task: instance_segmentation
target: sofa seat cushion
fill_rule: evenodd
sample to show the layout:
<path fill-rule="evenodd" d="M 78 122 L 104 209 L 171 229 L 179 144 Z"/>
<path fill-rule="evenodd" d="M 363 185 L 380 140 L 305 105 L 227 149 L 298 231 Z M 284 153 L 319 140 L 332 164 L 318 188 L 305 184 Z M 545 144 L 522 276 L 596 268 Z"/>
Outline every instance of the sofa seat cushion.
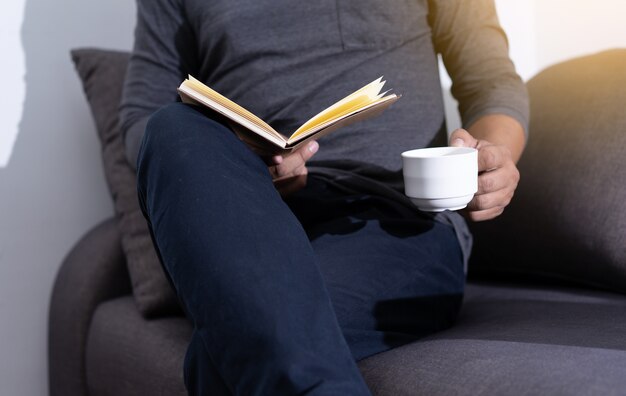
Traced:
<path fill-rule="evenodd" d="M 533 395 L 543 394 L 558 395 L 619 395 L 626 387 L 626 297 L 615 294 L 562 287 L 518 286 L 486 283 L 468 285 L 466 297 L 459 319 L 453 328 L 418 342 L 360 361 L 361 370 L 375 395 L 487 395 L 500 394 Z"/>
<path fill-rule="evenodd" d="M 622 395 L 626 385 L 625 375 L 626 352 L 606 349 L 501 341 L 454 339 L 434 339 L 415 343 L 362 362 L 361 369 L 374 395 L 396 396 L 407 395 L 561 395 Z"/>
<path fill-rule="evenodd" d="M 626 386 L 626 297 L 610 293 L 562 287 L 532 286 L 516 286 L 499 283 L 470 283 L 458 322 L 453 328 L 422 340 L 363 360 L 359 365 L 374 395 L 447 395 L 514 394 L 519 395 L 620 394 Z M 132 299 L 128 296 L 101 304 L 93 319 L 87 346 L 87 380 L 91 395 L 128 395 L 141 394 L 186 395 L 182 375 L 183 359 L 192 328 L 185 318 L 175 317 L 147 320 L 138 313 Z"/>
<path fill-rule="evenodd" d="M 128 296 L 107 301 L 99 306 L 94 315 L 88 336 L 86 358 L 86 376 L 90 396 L 109 395 L 123 396 L 128 395 L 148 395 L 187 396 L 183 380 L 182 366 L 187 345 L 192 333 L 192 327 L 185 317 L 176 316 L 147 320 L 139 313 L 132 296 Z"/>

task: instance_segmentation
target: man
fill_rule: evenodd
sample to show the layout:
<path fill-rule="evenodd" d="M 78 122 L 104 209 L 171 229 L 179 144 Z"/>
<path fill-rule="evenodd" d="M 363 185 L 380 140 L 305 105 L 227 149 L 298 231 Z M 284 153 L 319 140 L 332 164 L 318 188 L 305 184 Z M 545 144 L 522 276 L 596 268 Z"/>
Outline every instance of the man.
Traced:
<path fill-rule="evenodd" d="M 443 107 L 437 65 L 437 53 L 441 54 L 454 83 L 453 88 L 467 130 L 454 131 L 449 144 L 479 148 L 479 190 L 465 212 L 471 220 L 486 220 L 500 215 L 512 197 L 519 177 L 515 164 L 524 147 L 528 108 L 526 92 L 508 57 L 506 37 L 499 27 L 492 0 L 422 0 L 408 1 L 353 0 L 308 2 L 243 0 L 139 0 L 135 47 L 127 78 L 121 115 L 129 160 L 138 164 L 138 187 L 140 200 L 163 265 L 195 330 L 185 361 L 185 383 L 190 394 L 265 394 L 360 395 L 369 393 L 354 361 L 406 343 L 451 325 L 460 307 L 471 238 L 461 215 L 449 211 L 435 216 L 419 212 L 403 195 L 400 153 L 408 149 L 446 144 Z M 260 158 L 235 137 L 222 117 L 176 101 L 176 88 L 188 72 L 269 122 L 278 131 L 288 131 L 346 94 L 383 74 L 404 97 L 381 117 L 348 127 L 312 143 L 286 157 Z"/>

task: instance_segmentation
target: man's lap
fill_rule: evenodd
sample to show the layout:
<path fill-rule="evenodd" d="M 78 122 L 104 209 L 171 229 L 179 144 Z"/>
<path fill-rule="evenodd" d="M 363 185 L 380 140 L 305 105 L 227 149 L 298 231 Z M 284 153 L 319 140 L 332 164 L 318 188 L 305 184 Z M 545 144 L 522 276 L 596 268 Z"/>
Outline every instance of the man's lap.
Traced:
<path fill-rule="evenodd" d="M 323 278 L 340 325 L 355 357 L 361 358 L 449 326 L 454 319 L 462 298 L 464 275 L 460 248 L 452 227 L 439 223 L 425 216 L 407 214 L 406 208 L 388 198 L 363 194 L 343 194 L 316 176 L 310 176 L 308 186 L 286 201 L 307 232 L 317 265 Z M 226 129 L 219 121 L 200 116 L 188 106 L 177 104 L 168 108 L 166 115 L 174 119 L 167 121 L 176 126 L 177 132 L 165 137 L 169 143 L 160 146 L 169 151 L 184 141 L 184 146 L 201 144 L 201 133 L 218 133 L 214 128 Z M 235 153 L 247 149 L 238 142 L 229 146 Z M 208 158 L 216 147 L 205 147 Z M 257 159 L 249 155 L 242 155 L 238 160 Z M 196 130 L 186 133 L 186 122 Z M 270 183 L 266 173 L 263 178 Z M 254 205 L 265 205 L 262 201 Z M 279 199 L 276 193 L 272 199 Z"/>
<path fill-rule="evenodd" d="M 386 346 L 390 348 L 450 326 L 454 320 L 462 299 L 464 280 L 462 254 L 453 228 L 422 216 L 403 216 L 398 204 L 388 199 L 366 195 L 344 195 L 313 176 L 309 178 L 309 187 L 287 201 L 297 217 L 304 217 L 305 229 L 308 234 L 340 325 L 357 359 L 379 351 Z"/>

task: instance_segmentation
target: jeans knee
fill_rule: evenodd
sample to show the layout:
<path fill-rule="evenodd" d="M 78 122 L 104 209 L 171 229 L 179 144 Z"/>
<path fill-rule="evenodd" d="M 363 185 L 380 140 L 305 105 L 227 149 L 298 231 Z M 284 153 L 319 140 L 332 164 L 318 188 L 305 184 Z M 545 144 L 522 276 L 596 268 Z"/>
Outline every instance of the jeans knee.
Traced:
<path fill-rule="evenodd" d="M 202 173 L 202 180 L 208 182 L 207 177 L 213 175 L 228 175 L 234 177 L 253 177 L 257 175 L 269 176 L 266 165 L 260 157 L 252 152 L 231 130 L 222 123 L 218 116 L 203 112 L 196 107 L 181 103 L 174 103 L 164 107 L 152 115 L 147 124 L 138 157 L 137 167 L 138 183 L 140 190 L 147 184 L 149 179 L 155 181 L 159 180 L 161 184 L 195 178 Z"/>
<path fill-rule="evenodd" d="M 184 104 L 180 103 L 172 103 L 156 111 L 149 119 L 147 123 L 140 151 L 140 158 L 147 153 L 158 152 L 162 150 L 168 150 L 173 147 L 177 146 L 176 142 L 182 139 L 190 139 L 197 128 L 191 128 L 187 127 L 188 123 L 193 119 L 195 110 Z"/>
<path fill-rule="evenodd" d="M 153 114 L 148 121 L 138 156 L 138 170 L 147 161 L 156 158 L 161 162 L 165 161 L 169 162 L 174 161 L 179 165 L 180 161 L 193 161 L 193 151 L 205 157 L 211 157 L 229 146 L 241 144 L 231 131 L 224 125 L 204 114 L 194 107 L 183 103 L 172 103 L 162 108 Z"/>

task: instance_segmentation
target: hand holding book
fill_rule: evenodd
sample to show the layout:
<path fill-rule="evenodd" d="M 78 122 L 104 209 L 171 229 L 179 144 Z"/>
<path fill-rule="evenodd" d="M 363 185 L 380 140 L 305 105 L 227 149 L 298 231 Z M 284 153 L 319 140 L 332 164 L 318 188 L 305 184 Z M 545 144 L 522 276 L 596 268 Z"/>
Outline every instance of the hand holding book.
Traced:
<path fill-rule="evenodd" d="M 385 82 L 380 78 L 349 95 L 316 115 L 306 122 L 288 137 L 284 136 L 254 114 L 210 88 L 190 75 L 179 87 L 178 91 L 183 102 L 202 105 L 207 107 L 227 117 L 232 123 L 232 127 L 239 137 L 257 152 L 269 154 L 286 154 L 301 146 L 311 139 L 316 139 L 342 127 L 379 114 L 401 97 L 397 95 L 381 91 Z"/>
<path fill-rule="evenodd" d="M 285 197 L 297 191 L 306 186 L 308 173 L 307 165 L 307 161 L 311 159 L 319 149 L 319 144 L 314 140 L 312 140 L 303 145 L 284 156 L 280 155 L 276 155 L 266 159 L 268 167 L 274 186 L 281 196 Z"/>

